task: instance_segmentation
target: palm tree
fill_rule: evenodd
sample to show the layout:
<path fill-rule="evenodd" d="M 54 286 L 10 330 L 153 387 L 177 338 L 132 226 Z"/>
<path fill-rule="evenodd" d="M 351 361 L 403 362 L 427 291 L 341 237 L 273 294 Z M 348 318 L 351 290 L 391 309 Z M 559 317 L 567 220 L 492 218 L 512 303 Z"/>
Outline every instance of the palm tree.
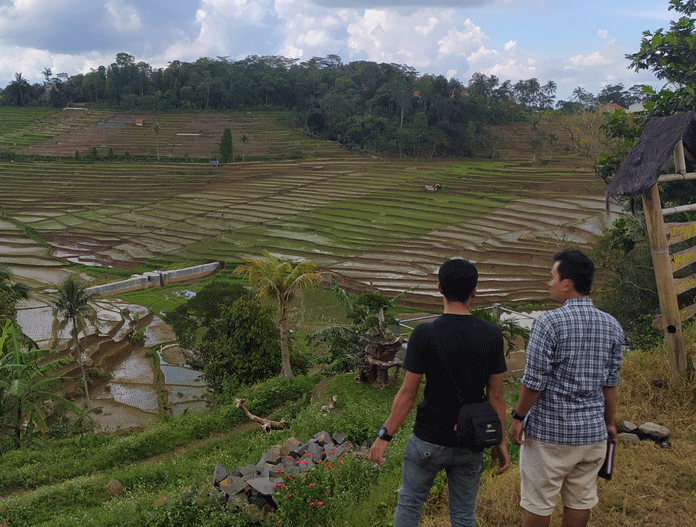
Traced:
<path fill-rule="evenodd" d="M 74 405 L 53 391 L 61 380 L 53 374 L 56 370 L 73 360 L 64 358 L 45 362 L 44 357 L 51 351 L 40 349 L 23 335 L 19 328 L 9 319 L 0 330 L 0 427 L 14 428 L 15 434 L 15 448 L 21 447 L 22 431 L 28 434 L 38 426 L 44 433 L 47 429 L 45 412 L 36 401 L 53 400 L 76 412 L 80 411 Z"/>
<path fill-rule="evenodd" d="M 11 282 L 11 274 L 9 268 L 4 265 L 0 264 L 0 324 L 5 318 L 14 319 L 16 315 L 16 305 L 19 300 L 28 298 L 28 288 L 24 284 Z"/>
<path fill-rule="evenodd" d="M 0 292 L 7 293 L 9 300 L 15 302 L 19 300 L 28 298 L 28 290 L 27 286 L 21 283 L 12 283 L 10 279 L 11 273 L 8 267 L 0 263 Z"/>
<path fill-rule="evenodd" d="M 245 276 L 249 282 L 259 288 L 259 296 L 273 298 L 278 302 L 279 310 L 279 322 L 282 365 L 282 376 L 293 379 L 289 353 L 289 339 L 287 323 L 287 309 L 293 298 L 301 295 L 303 290 L 311 285 L 321 282 L 324 278 L 323 274 L 317 271 L 315 264 L 308 262 L 301 262 L 295 265 L 288 262 L 281 261 L 264 249 L 262 258 L 254 258 L 244 257 L 245 264 L 239 266 L 234 270 L 235 274 Z"/>
<path fill-rule="evenodd" d="M 80 348 L 79 333 L 86 328 L 86 319 L 93 317 L 94 312 L 89 303 L 93 295 L 87 293 L 86 289 L 79 279 L 74 275 L 69 275 L 63 281 L 58 290 L 58 298 L 54 304 L 58 312 L 58 316 L 62 318 L 59 324 L 59 331 L 70 324 L 72 336 L 75 342 L 74 356 L 80 366 L 86 400 L 86 405 L 89 409 L 89 391 Z"/>
<path fill-rule="evenodd" d="M 15 73 L 15 79 L 14 83 L 16 84 L 19 91 L 21 101 L 21 105 L 24 106 L 24 101 L 22 89 L 23 86 L 27 86 L 28 84 L 25 78 L 23 77 L 21 72 L 19 73 Z"/>

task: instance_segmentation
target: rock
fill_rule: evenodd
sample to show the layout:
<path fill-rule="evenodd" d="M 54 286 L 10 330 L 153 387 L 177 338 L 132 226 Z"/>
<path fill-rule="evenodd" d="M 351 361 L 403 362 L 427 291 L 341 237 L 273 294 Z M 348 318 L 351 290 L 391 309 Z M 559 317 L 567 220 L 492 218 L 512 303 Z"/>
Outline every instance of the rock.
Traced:
<path fill-rule="evenodd" d="M 250 479 L 248 482 L 249 485 L 260 494 L 263 495 L 269 496 L 273 494 L 275 489 L 274 484 L 269 478 L 256 478 L 254 479 Z"/>
<path fill-rule="evenodd" d="M 252 475 L 257 475 L 258 473 L 258 466 L 256 465 L 246 465 L 248 466 L 241 467 L 238 471 L 240 475 L 240 476 L 245 478 Z"/>
<path fill-rule="evenodd" d="M 246 482 L 240 477 L 235 477 L 231 476 L 222 481 L 219 486 L 222 491 L 229 496 L 232 496 L 237 494 L 244 490 L 247 486 L 247 482 Z"/>
<path fill-rule="evenodd" d="M 122 494 L 123 486 L 120 481 L 112 478 L 104 487 L 106 492 L 110 496 L 117 496 Z"/>
<path fill-rule="evenodd" d="M 617 434 L 617 440 L 633 444 L 637 444 L 641 441 L 640 440 L 639 436 L 635 434 L 626 432 L 622 432 L 622 433 Z"/>
<path fill-rule="evenodd" d="M 667 439 L 671 431 L 665 427 L 652 422 L 646 422 L 639 427 L 640 431 L 654 438 L 661 439 Z"/>
<path fill-rule="evenodd" d="M 225 478 L 229 476 L 229 472 L 223 467 L 219 464 L 216 465 L 212 480 L 212 484 L 214 485 L 225 479 Z"/>
<path fill-rule="evenodd" d="M 242 492 L 238 494 L 228 496 L 226 507 L 229 512 L 234 512 L 243 507 L 247 507 L 248 503 L 246 494 Z"/>
<path fill-rule="evenodd" d="M 627 421 L 623 421 L 621 425 L 620 426 L 620 430 L 623 432 L 631 432 L 635 431 L 638 427 L 633 422 Z"/>
<path fill-rule="evenodd" d="M 338 432 L 334 434 L 334 441 L 338 444 L 340 445 L 346 442 L 347 438 L 346 434 L 342 432 Z"/>
<path fill-rule="evenodd" d="M 314 437 L 320 445 L 324 446 L 327 442 L 332 443 L 331 435 L 327 432 L 325 431 L 321 431 L 323 432 L 316 433 Z"/>

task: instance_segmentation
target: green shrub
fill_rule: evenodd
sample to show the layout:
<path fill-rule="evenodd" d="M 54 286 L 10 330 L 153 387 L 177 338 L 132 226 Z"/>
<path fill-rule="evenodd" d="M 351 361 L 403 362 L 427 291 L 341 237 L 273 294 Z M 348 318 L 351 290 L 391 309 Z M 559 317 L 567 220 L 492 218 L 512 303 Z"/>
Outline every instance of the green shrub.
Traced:
<path fill-rule="evenodd" d="M 339 513 L 358 504 L 363 497 L 369 494 L 379 475 L 379 471 L 373 464 L 366 461 L 365 454 L 355 454 L 351 452 L 334 459 L 316 463 L 314 469 L 300 475 L 288 475 L 283 483 L 276 485 L 275 500 L 279 507 L 277 513 L 281 525 L 292 527 L 312 527 L 334 525 L 333 519 Z"/>

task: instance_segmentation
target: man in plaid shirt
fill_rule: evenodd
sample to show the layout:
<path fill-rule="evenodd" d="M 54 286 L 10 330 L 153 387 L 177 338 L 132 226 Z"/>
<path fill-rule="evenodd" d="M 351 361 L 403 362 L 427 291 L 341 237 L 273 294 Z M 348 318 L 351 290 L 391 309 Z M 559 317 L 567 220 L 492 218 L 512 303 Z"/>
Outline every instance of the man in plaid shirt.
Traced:
<path fill-rule="evenodd" d="M 519 400 L 512 414 L 513 420 L 509 432 L 510 441 L 520 446 L 521 499 L 523 527 L 548 527 L 559 491 L 563 499 L 563 527 L 584 527 L 588 524 L 591 508 L 598 502 L 596 480 L 605 455 L 607 438 L 614 441 L 617 431 L 614 422 L 616 392 L 623 355 L 624 336 L 621 326 L 613 317 L 595 308 L 589 295 L 595 268 L 593 263 L 580 251 L 571 250 L 555 254 L 549 285 L 551 299 L 564 305 L 539 316 L 534 322 L 526 352 L 527 363 L 521 383 Z"/>

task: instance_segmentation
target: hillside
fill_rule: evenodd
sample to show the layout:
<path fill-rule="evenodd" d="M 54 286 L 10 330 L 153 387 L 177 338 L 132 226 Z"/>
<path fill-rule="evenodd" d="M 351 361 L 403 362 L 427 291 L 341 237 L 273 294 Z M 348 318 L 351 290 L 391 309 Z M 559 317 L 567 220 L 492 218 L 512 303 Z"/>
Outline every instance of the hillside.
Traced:
<path fill-rule="evenodd" d="M 21 120 L 0 135 L 0 145 L 28 155 L 71 155 L 78 150 L 83 161 L 1 162 L 0 201 L 5 220 L 0 223 L 0 233 L 6 242 L 0 254 L 17 275 L 35 287 L 58 282 L 66 270 L 66 261 L 130 270 L 155 259 L 167 262 L 220 260 L 233 263 L 264 248 L 285 259 L 308 259 L 334 274 L 353 292 L 375 288 L 388 296 L 415 287 L 405 301 L 418 309 L 435 307 L 433 273 L 444 259 L 457 255 L 476 261 L 482 274 L 481 303 L 524 304 L 545 296 L 546 265 L 555 251 L 569 244 L 586 249 L 608 224 L 602 185 L 584 161 L 564 149 L 564 135 L 560 134 L 554 152 L 540 153 L 540 163 L 531 161 L 524 124 L 499 129 L 501 140 L 507 149 L 499 159 L 393 159 L 347 153 L 337 143 L 309 138 L 296 128 L 292 117 L 285 112 L 177 113 L 148 116 L 85 110 L 65 110 L 39 116 L 29 123 Z M 179 161 L 216 151 L 224 127 L 232 128 L 236 162 L 223 166 Z M 147 157 L 148 162 L 127 162 L 124 152 Z M 0 108 L 6 126 L 16 109 Z M 114 150 L 114 161 L 103 160 L 109 147 Z M 97 147 L 98 162 L 90 161 L 92 147 Z M 160 134 L 153 133 L 152 121 L 160 123 Z M 158 140 L 162 161 L 156 163 Z M 136 118 L 144 118 L 143 127 L 135 125 Z M 439 184 L 435 193 L 426 189 Z"/>

